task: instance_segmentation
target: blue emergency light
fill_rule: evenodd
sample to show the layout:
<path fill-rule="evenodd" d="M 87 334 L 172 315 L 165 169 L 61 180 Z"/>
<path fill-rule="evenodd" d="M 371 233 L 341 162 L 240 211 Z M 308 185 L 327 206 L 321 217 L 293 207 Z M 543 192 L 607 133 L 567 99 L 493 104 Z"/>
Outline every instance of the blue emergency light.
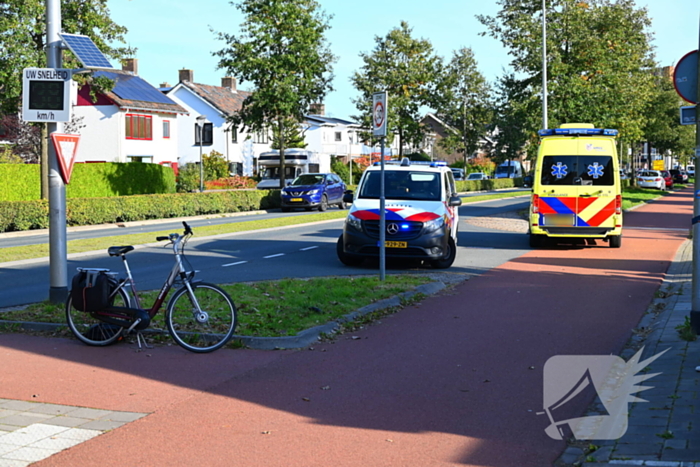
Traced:
<path fill-rule="evenodd" d="M 556 129 L 549 129 L 539 130 L 538 134 L 542 137 L 549 136 L 595 136 L 599 135 L 608 136 L 618 136 L 618 130 L 612 129 L 583 128 L 558 128 Z"/>

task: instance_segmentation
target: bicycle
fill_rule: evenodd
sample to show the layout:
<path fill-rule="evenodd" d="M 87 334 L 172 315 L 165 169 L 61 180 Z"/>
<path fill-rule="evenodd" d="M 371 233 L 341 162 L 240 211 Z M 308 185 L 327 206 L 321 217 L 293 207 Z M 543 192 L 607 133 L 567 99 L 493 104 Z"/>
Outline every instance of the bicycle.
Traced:
<path fill-rule="evenodd" d="M 70 293 L 66 303 L 66 319 L 71 332 L 83 343 L 94 346 L 107 346 L 135 331 L 139 348 L 143 340 L 144 347 L 149 347 L 141 334 L 149 325 L 162 306 L 169 292 L 175 284 L 180 285 L 167 302 L 165 318 L 170 335 L 179 345 L 190 351 L 200 353 L 210 352 L 222 347 L 231 339 L 237 323 L 236 308 L 230 296 L 217 285 L 193 280 L 195 274 L 184 255 L 185 245 L 193 233 L 187 223 L 183 222 L 185 230 L 182 235 L 175 233 L 157 237 L 157 241 L 170 241 L 175 258 L 175 263 L 150 309 L 143 309 L 126 256 L 128 252 L 134 250 L 134 246 L 112 246 L 107 249 L 109 256 L 121 257 L 126 273 L 126 278 L 117 279 L 117 273 L 102 268 L 77 268 L 80 273 L 107 274 L 110 286 L 109 307 L 99 311 L 81 311 L 73 306 L 73 298 Z"/>

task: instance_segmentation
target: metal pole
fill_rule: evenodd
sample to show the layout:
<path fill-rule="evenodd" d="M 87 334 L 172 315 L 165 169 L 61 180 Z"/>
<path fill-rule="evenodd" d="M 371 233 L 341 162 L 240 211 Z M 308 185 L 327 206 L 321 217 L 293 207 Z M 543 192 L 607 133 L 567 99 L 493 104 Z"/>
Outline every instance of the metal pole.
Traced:
<path fill-rule="evenodd" d="M 66 196 L 65 185 L 62 178 L 55 149 L 50 140 L 51 133 L 63 131 L 63 123 L 48 123 L 47 131 L 48 137 L 44 144 L 48 146 L 49 162 L 49 233 L 50 277 L 49 300 L 53 303 L 64 303 L 67 297 L 67 285 L 68 281 L 67 260 Z M 61 40 L 58 34 L 61 30 L 61 13 L 60 0 L 46 0 L 47 46 L 46 50 L 47 64 L 48 68 L 61 68 L 62 64 L 61 47 Z"/>
<path fill-rule="evenodd" d="M 547 109 L 548 105 L 547 100 L 547 52 L 546 39 L 547 35 L 546 30 L 546 9 L 545 0 L 542 0 L 542 73 L 542 103 L 543 107 L 542 114 L 542 119 L 543 129 L 548 129 L 548 118 Z"/>
<path fill-rule="evenodd" d="M 385 252 L 386 224 L 385 201 L 385 165 L 384 158 L 385 138 L 383 135 L 380 140 L 381 141 L 380 148 L 380 166 L 381 170 L 380 185 L 380 216 L 379 235 L 380 233 L 379 241 L 380 253 L 379 257 L 380 261 L 380 282 L 385 280 L 386 261 Z"/>
<path fill-rule="evenodd" d="M 203 158 L 202 153 L 202 129 L 201 125 L 198 124 L 199 134 L 199 148 L 200 170 L 200 192 L 204 192 L 204 187 L 203 183 L 204 179 Z"/>
<path fill-rule="evenodd" d="M 700 290 L 697 289 L 700 287 L 700 223 L 696 221 L 700 215 L 700 177 L 697 172 L 700 161 L 700 120 L 699 116 L 700 109 L 700 105 L 696 102 L 696 145 L 694 162 L 696 170 L 694 186 L 693 211 L 693 222 L 692 226 L 693 242 L 692 305 L 692 310 L 690 313 L 690 318 L 691 326 L 696 334 L 700 334 Z M 697 68 L 697 79 L 696 100 L 700 100 L 700 60 Z M 699 21 L 698 36 L 698 49 L 700 52 L 700 23 Z"/>

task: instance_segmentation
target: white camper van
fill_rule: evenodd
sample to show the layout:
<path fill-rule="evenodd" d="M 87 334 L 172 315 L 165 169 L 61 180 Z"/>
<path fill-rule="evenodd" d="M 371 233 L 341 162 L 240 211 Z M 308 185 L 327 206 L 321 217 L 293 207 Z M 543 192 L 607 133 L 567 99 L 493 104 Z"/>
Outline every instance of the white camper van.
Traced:
<path fill-rule="evenodd" d="M 291 182 L 298 176 L 302 174 L 321 171 L 318 163 L 311 163 L 312 154 L 310 151 L 299 149 L 285 149 L 285 163 L 284 186 Z M 258 158 L 258 170 L 262 178 L 256 187 L 259 189 L 275 189 L 280 187 L 280 154 L 278 150 L 274 150 L 267 152 L 262 152 Z"/>
<path fill-rule="evenodd" d="M 523 168 L 521 162 L 512 160 L 508 160 L 498 166 L 497 166 L 494 178 L 498 179 L 503 178 L 519 178 L 523 176 Z"/>

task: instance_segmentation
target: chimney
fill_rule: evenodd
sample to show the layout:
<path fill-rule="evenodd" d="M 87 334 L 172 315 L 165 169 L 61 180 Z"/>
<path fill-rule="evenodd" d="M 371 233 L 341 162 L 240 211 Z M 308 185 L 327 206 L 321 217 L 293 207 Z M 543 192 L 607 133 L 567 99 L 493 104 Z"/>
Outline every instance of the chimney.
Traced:
<path fill-rule="evenodd" d="M 182 69 L 180 70 L 179 71 L 179 80 L 180 82 L 185 81 L 194 82 L 193 79 L 193 70 L 186 69 Z"/>
<path fill-rule="evenodd" d="M 139 74 L 138 73 L 138 59 L 134 58 L 128 58 L 123 60 L 122 69 L 124 71 L 130 72 L 135 75 Z"/>
<path fill-rule="evenodd" d="M 313 115 L 318 115 L 322 116 L 325 115 L 325 105 L 321 103 L 310 104 L 310 113 Z"/>
<path fill-rule="evenodd" d="M 160 88 L 168 88 L 172 86 L 168 83 L 168 82 L 164 82 L 159 85 Z"/>
<path fill-rule="evenodd" d="M 232 92 L 236 92 L 236 79 L 233 77 L 223 77 L 221 80 L 221 87 L 227 88 L 231 90 Z"/>

